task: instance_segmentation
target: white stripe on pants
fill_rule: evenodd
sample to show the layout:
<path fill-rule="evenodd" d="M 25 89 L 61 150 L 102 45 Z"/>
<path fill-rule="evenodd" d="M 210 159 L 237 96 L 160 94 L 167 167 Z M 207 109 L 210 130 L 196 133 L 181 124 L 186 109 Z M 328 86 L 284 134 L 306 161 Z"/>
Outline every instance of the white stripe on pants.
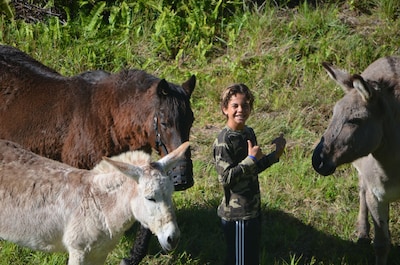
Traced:
<path fill-rule="evenodd" d="M 244 220 L 237 220 L 239 221 L 235 221 L 236 231 L 235 235 L 236 259 L 236 265 L 245 265 L 245 229 Z"/>

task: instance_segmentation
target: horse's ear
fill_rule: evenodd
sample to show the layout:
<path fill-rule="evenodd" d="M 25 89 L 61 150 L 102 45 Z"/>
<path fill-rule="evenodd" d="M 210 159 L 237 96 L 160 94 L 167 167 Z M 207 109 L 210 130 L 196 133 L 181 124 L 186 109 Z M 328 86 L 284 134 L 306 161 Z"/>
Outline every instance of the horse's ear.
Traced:
<path fill-rule="evenodd" d="M 160 167 L 164 169 L 165 172 L 174 167 L 175 164 L 180 160 L 184 158 L 186 150 L 187 150 L 189 146 L 189 142 L 187 141 L 182 144 L 176 149 L 156 162 Z"/>
<path fill-rule="evenodd" d="M 186 82 L 182 84 L 182 88 L 186 91 L 187 95 L 190 97 L 195 87 L 196 82 L 196 78 L 195 75 L 192 75 Z"/>
<path fill-rule="evenodd" d="M 168 83 L 165 79 L 161 79 L 157 86 L 157 91 L 159 94 L 160 95 L 167 96 L 170 92 L 170 88 Z"/>
<path fill-rule="evenodd" d="M 141 175 L 143 175 L 143 170 L 141 167 L 126 163 L 118 161 L 113 160 L 107 157 L 103 157 L 104 162 L 105 161 L 117 169 L 124 174 L 138 182 Z"/>
<path fill-rule="evenodd" d="M 344 71 L 335 67 L 329 63 L 325 62 L 322 63 L 322 64 L 331 79 L 333 79 L 336 83 L 342 87 L 345 92 L 349 91 L 349 90 L 353 89 L 353 84 L 352 82 L 351 75 Z"/>

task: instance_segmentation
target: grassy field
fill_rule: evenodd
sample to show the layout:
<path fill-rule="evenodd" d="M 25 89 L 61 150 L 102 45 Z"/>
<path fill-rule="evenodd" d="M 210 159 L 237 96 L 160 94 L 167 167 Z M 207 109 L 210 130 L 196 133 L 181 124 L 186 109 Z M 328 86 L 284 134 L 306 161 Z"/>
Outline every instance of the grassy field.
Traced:
<path fill-rule="evenodd" d="M 0 43 L 17 47 L 47 65 L 65 75 L 74 75 L 87 70 L 100 69 L 116 72 L 125 68 L 139 68 L 179 84 L 194 73 L 199 81 L 192 97 L 192 106 L 196 119 L 191 132 L 191 143 L 193 151 L 195 186 L 188 190 L 173 194 L 182 235 L 178 248 L 170 254 L 162 253 L 156 239 L 152 238 L 149 254 L 142 264 L 222 264 L 224 256 L 224 243 L 216 211 L 222 195 L 212 161 L 212 143 L 225 121 L 218 107 L 220 90 L 233 82 L 247 83 L 256 96 L 255 109 L 247 124 L 254 128 L 263 150 L 271 150 L 270 141 L 282 131 L 288 142 L 286 152 L 279 163 L 260 174 L 263 222 L 261 264 L 332 264 L 365 265 L 374 263 L 373 246 L 356 244 L 355 225 L 358 208 L 358 182 L 355 170 L 349 166 L 342 166 L 333 176 L 321 177 L 311 167 L 311 153 L 329 121 L 333 104 L 344 94 L 328 77 L 320 63 L 327 61 L 358 74 L 377 58 L 387 55 L 400 55 L 400 4 L 395 0 L 375 1 L 371 0 L 335 1 L 314 5 L 307 3 L 288 6 L 278 6 L 267 1 L 262 7 L 255 8 L 238 1 L 147 1 L 117 1 L 115 5 L 105 2 L 80 2 L 82 11 L 73 15 L 67 12 L 65 18 L 45 17 L 42 22 L 30 23 L 0 15 Z M 0 265 L 13 264 L 66 264 L 67 255 L 34 252 L 7 242 L 0 241 Z M 388 264 L 400 264 L 400 204 L 392 203 L 390 226 L 393 245 Z M 128 254 L 134 237 L 134 230 L 128 232 L 108 258 L 106 264 L 119 264 L 120 259 Z"/>

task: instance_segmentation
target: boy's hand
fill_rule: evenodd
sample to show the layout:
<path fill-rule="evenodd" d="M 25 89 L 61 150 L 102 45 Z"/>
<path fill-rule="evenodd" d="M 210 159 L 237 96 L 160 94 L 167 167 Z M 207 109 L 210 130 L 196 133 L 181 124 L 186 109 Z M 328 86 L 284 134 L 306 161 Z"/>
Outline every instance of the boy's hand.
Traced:
<path fill-rule="evenodd" d="M 272 144 L 275 144 L 276 146 L 275 154 L 277 159 L 281 158 L 280 157 L 283 153 L 285 148 L 286 142 L 285 137 L 284 139 L 282 132 L 279 137 L 275 138 L 272 142 Z"/>
<path fill-rule="evenodd" d="M 254 146 L 253 146 L 251 141 L 249 140 L 247 140 L 248 144 L 248 155 L 250 155 L 256 157 L 257 161 L 263 157 L 263 154 L 260 147 L 256 145 Z"/>

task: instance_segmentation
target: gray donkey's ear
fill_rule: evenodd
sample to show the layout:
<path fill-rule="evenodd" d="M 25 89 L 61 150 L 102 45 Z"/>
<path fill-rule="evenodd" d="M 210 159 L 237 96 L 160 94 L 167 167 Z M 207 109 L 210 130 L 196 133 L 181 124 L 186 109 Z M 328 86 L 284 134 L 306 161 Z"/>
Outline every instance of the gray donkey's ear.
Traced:
<path fill-rule="evenodd" d="M 349 91 L 349 90 L 353 89 L 353 86 L 352 77 L 350 74 L 343 70 L 339 69 L 335 67 L 329 63 L 325 62 L 322 63 L 322 64 L 330 78 L 335 81 L 338 85 L 340 85 L 345 92 Z"/>
<path fill-rule="evenodd" d="M 172 152 L 158 160 L 156 163 L 157 164 L 166 172 L 174 166 L 179 160 L 183 159 L 186 151 L 189 146 L 189 142 L 187 141 L 179 146 L 179 147 Z"/>

